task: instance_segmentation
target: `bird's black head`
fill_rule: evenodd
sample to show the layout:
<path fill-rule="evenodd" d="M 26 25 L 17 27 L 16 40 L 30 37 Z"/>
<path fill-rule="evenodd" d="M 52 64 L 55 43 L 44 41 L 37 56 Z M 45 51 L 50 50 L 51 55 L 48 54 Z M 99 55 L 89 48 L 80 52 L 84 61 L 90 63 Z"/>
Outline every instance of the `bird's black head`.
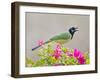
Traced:
<path fill-rule="evenodd" d="M 78 29 L 77 27 L 71 27 L 69 30 L 70 34 L 72 35 L 71 39 L 72 39 L 75 32 L 79 30 Z"/>

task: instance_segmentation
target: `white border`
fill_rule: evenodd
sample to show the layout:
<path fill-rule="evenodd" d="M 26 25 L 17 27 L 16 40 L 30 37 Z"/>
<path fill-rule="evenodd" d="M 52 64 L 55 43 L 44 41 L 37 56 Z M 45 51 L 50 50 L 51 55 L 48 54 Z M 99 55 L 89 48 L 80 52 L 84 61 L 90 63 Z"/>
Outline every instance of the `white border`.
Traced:
<path fill-rule="evenodd" d="M 19 57 L 20 61 L 19 62 L 19 67 L 20 71 L 19 69 L 20 72 L 18 73 L 23 74 L 33 74 L 44 73 L 48 73 L 63 72 L 69 72 L 78 71 L 82 71 L 95 70 L 95 42 L 94 44 L 95 40 L 95 33 L 94 35 L 95 31 L 95 12 L 94 10 L 78 9 L 61 8 L 57 8 L 43 7 L 37 7 L 33 6 L 35 7 L 27 6 L 20 6 L 20 44 L 19 48 L 20 46 Z M 50 67 L 42 67 L 26 68 L 25 65 L 25 12 L 36 12 L 51 13 L 56 13 L 71 14 L 77 14 L 86 15 L 90 15 L 90 64 L 88 65 L 82 65 L 68 66 L 64 66 L 52 67 L 54 66 Z"/>

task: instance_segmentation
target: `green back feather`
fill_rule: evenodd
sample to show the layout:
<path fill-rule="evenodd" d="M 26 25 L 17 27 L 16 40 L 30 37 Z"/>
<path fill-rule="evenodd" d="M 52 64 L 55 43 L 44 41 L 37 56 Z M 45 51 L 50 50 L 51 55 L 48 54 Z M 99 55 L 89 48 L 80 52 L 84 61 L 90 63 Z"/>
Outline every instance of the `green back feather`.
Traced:
<path fill-rule="evenodd" d="M 56 41 L 64 43 L 67 41 L 69 41 L 71 38 L 71 34 L 67 32 L 63 33 L 62 33 L 51 38 L 50 40 L 52 41 Z"/>

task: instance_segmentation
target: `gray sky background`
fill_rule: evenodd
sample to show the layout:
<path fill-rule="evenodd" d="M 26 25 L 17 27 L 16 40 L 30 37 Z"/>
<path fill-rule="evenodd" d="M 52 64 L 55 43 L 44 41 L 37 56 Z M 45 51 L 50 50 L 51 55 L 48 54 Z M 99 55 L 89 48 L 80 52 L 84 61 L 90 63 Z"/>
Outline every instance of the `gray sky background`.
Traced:
<path fill-rule="evenodd" d="M 38 13 L 28 13 L 27 11 L 26 16 L 26 26 L 25 30 L 26 30 L 25 36 L 26 34 L 25 38 L 26 42 L 25 40 L 26 47 L 25 45 L 26 51 L 26 57 L 31 58 L 38 59 L 37 55 L 36 57 L 37 51 L 36 49 L 36 51 L 32 51 L 32 48 L 37 46 L 38 45 L 37 42 L 38 40 L 42 40 L 46 41 L 52 37 L 57 34 L 61 34 L 60 33 L 68 31 L 68 29 L 72 26 L 78 27 L 79 29 L 79 31 L 75 33 L 75 34 L 72 40 L 64 45 L 66 46 L 64 47 L 72 48 L 76 48 L 82 51 L 83 52 L 85 52 L 89 50 L 89 16 L 87 15 L 82 15 L 66 14 L 67 15 L 63 14 L 54 14 Z"/>

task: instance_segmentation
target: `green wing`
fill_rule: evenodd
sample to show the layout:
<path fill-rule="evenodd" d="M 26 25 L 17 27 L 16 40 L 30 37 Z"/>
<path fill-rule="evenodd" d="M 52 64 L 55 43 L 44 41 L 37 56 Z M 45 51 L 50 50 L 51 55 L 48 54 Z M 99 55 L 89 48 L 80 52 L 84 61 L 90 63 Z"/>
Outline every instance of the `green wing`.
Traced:
<path fill-rule="evenodd" d="M 64 43 L 70 40 L 71 38 L 71 34 L 67 32 L 66 33 L 62 33 L 53 37 L 49 40 L 54 41 L 61 43 Z"/>

